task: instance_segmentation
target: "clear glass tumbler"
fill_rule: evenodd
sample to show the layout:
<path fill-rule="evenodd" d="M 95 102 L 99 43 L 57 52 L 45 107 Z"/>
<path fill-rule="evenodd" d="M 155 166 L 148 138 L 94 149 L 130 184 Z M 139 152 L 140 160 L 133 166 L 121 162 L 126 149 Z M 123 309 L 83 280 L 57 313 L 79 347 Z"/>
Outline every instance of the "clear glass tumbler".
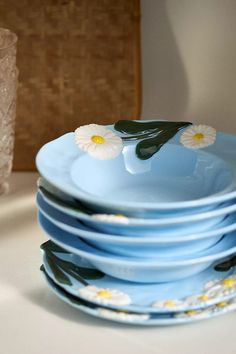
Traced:
<path fill-rule="evenodd" d="M 16 66 L 16 52 L 17 36 L 9 30 L 0 28 L 0 194 L 5 193 L 8 189 L 8 181 L 12 167 L 14 143 L 14 130 L 15 124 L 16 102 L 18 75 L 18 70 Z"/>

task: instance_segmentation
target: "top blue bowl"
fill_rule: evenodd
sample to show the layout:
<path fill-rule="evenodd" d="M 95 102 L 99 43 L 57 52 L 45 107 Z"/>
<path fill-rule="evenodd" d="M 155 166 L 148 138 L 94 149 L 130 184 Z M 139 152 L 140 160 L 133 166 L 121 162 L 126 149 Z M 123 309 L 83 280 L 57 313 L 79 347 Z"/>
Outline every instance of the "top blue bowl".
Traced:
<path fill-rule="evenodd" d="M 102 161 L 93 158 L 86 154 L 78 157 L 71 165 L 70 172 L 71 180 L 76 188 L 89 196 L 93 195 L 95 200 L 100 199 L 107 202 L 121 203 L 124 205 L 132 203 L 141 205 L 161 203 L 171 203 L 189 201 L 207 197 L 226 192 L 232 183 L 232 175 L 228 165 L 222 160 L 212 155 L 202 151 L 196 151 L 188 150 L 183 147 L 172 144 L 166 144 L 159 153 L 154 156 L 150 161 L 139 161 L 143 168 L 142 171 L 136 169 L 137 158 L 133 152 L 133 146 L 127 147 L 124 152 L 115 159 Z"/>
<path fill-rule="evenodd" d="M 235 152 L 232 156 L 232 149 L 227 155 L 228 147 L 225 143 L 228 135 L 218 134 L 215 144 L 205 151 L 201 150 L 188 149 L 180 143 L 180 132 L 177 132 L 169 141 L 162 145 L 161 149 L 149 158 L 144 160 L 137 157 L 136 141 L 130 141 L 125 143 L 122 153 L 113 159 L 105 160 L 96 159 L 80 149 L 75 143 L 74 133 L 69 133 L 45 145 L 39 152 L 36 159 L 38 170 L 50 183 L 66 193 L 84 202 L 92 209 L 110 213 L 121 213 L 132 215 L 146 211 L 150 213 L 159 211 L 193 207 L 200 207 L 228 200 L 236 196 L 235 187 Z M 236 137 L 233 143 L 236 148 Z M 232 146 L 232 140 L 228 139 Z"/>

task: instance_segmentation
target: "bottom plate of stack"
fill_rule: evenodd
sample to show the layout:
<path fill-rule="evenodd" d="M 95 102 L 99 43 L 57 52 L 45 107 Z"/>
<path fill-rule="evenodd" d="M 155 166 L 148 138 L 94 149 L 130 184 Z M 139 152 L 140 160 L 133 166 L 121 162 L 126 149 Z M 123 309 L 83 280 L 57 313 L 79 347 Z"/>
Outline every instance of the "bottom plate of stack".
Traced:
<path fill-rule="evenodd" d="M 43 264 L 41 268 L 49 286 L 57 296 L 70 305 L 77 309 L 94 316 L 118 322 L 140 325 L 159 325 L 164 326 L 192 322 L 217 316 L 227 313 L 236 309 L 236 271 L 233 267 L 223 272 L 216 271 L 213 266 L 198 275 L 175 282 L 159 284 L 141 284 L 122 281 L 106 275 L 94 268 L 85 260 L 76 258 L 76 264 L 72 262 L 74 255 L 55 245 L 51 240 L 41 246 L 43 253 Z"/>

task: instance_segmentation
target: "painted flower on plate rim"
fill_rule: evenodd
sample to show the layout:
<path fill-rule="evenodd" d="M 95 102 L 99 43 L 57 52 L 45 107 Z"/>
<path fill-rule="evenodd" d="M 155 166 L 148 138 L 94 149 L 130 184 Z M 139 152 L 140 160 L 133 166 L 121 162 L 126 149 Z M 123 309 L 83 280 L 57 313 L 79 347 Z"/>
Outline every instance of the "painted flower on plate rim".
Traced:
<path fill-rule="evenodd" d="M 190 308 L 198 306 L 204 306 L 209 301 L 211 301 L 212 297 L 204 293 L 196 295 L 195 295 L 183 298 L 182 300 L 174 299 L 159 300 L 154 302 L 152 305 L 152 307 L 163 309 L 173 310 L 174 311 L 183 310 L 187 307 Z"/>
<path fill-rule="evenodd" d="M 214 314 L 215 313 L 224 313 L 235 310 L 236 308 L 236 299 L 234 298 L 228 301 L 223 301 L 211 306 L 201 310 L 193 310 L 176 313 L 174 317 L 177 318 L 202 318 L 206 318 Z"/>
<path fill-rule="evenodd" d="M 98 303 L 105 305 L 128 305 L 132 302 L 130 296 L 118 290 L 114 289 L 104 288 L 100 288 L 92 285 L 88 285 L 78 290 L 80 296 L 85 299 L 91 301 L 95 301 Z"/>
<path fill-rule="evenodd" d="M 212 307 L 201 310 L 191 310 L 177 313 L 173 316 L 176 318 L 204 318 L 209 316 L 210 315 L 211 315 L 213 309 Z"/>
<path fill-rule="evenodd" d="M 211 296 L 205 293 L 201 293 L 201 294 L 194 295 L 186 297 L 184 300 L 185 304 L 189 306 L 190 307 L 200 306 L 204 306 L 213 299 L 214 300 Z"/>
<path fill-rule="evenodd" d="M 182 310 L 187 307 L 192 310 L 198 307 L 204 307 L 212 305 L 212 303 L 219 302 L 229 295 L 236 295 L 236 274 L 231 276 L 223 279 L 216 279 L 209 281 L 204 285 L 202 293 L 197 294 L 193 295 L 180 299 L 170 299 L 158 300 L 153 303 L 152 307 L 171 310 L 175 311 Z"/>
<path fill-rule="evenodd" d="M 103 160 L 110 159 L 117 157 L 121 152 L 123 148 L 123 143 L 121 138 L 113 132 L 105 127 L 101 125 L 95 124 L 89 124 L 87 125 L 81 126 L 75 130 L 75 142 L 78 147 L 89 154 L 91 156 L 95 158 Z"/>
<path fill-rule="evenodd" d="M 118 215 L 110 214 L 93 214 L 92 217 L 93 219 L 104 222 L 112 223 L 129 224 L 129 218 L 123 215 L 116 214 Z"/>
<path fill-rule="evenodd" d="M 228 301 L 223 301 L 216 304 L 213 308 L 213 312 L 219 312 L 217 311 L 226 312 L 236 310 L 236 299 L 234 296 L 234 298 Z"/>
<path fill-rule="evenodd" d="M 236 275 L 232 275 L 232 276 L 222 279 L 218 279 L 207 282 L 204 287 L 205 291 L 206 294 L 212 297 L 221 297 L 229 295 L 233 293 L 235 293 L 236 295 Z"/>
<path fill-rule="evenodd" d="M 152 305 L 152 307 L 163 309 L 174 310 L 172 311 L 184 309 L 186 306 L 187 305 L 185 301 L 183 301 L 175 299 L 166 299 L 164 300 L 159 300 L 155 301 Z"/>
<path fill-rule="evenodd" d="M 108 319 L 115 320 L 119 320 L 128 322 L 139 321 L 147 321 L 150 317 L 150 315 L 148 314 L 141 314 L 131 313 L 123 311 L 110 310 L 101 308 L 98 308 L 98 312 L 100 316 L 105 318 Z"/>
<path fill-rule="evenodd" d="M 180 142 L 186 147 L 192 149 L 200 149 L 211 145 L 214 144 L 216 137 L 216 131 L 215 129 L 211 127 L 206 125 L 201 124 L 199 125 L 193 125 L 185 130 L 182 134 L 180 138 Z"/>

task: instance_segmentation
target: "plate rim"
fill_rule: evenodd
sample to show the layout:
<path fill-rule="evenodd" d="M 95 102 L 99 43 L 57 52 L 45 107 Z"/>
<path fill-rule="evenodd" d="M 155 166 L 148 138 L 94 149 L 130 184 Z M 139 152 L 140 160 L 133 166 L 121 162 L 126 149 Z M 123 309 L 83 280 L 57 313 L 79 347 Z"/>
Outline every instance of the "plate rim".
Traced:
<path fill-rule="evenodd" d="M 95 248 L 87 244 L 79 238 L 75 239 L 73 235 L 72 237 L 69 232 L 64 231 L 47 221 L 39 211 L 38 216 L 38 220 L 39 224 L 44 231 L 54 243 L 74 254 L 77 254 L 85 258 L 100 262 L 125 266 L 131 266 L 139 268 L 140 267 L 140 259 L 135 261 L 131 260 L 124 259 L 120 256 L 107 257 L 111 255 Z M 236 252 L 236 239 L 235 241 L 235 246 L 232 247 L 226 250 L 192 259 L 182 260 L 176 260 L 171 262 L 164 261 L 154 260 L 141 264 L 141 268 L 161 268 L 159 269 L 174 267 L 182 267 L 190 265 L 195 265 L 207 262 L 213 262 L 220 259 L 227 257 Z M 74 242 L 76 241 L 82 244 L 87 250 L 85 251 L 70 245 L 68 245 L 68 240 L 70 236 Z M 58 236 L 54 234 L 56 229 L 64 235 L 64 241 L 58 241 Z M 209 249 L 204 251 L 204 253 L 211 252 L 215 252 L 215 248 L 220 245 L 218 240 L 218 243 Z M 55 229 L 54 232 L 47 230 L 49 229 L 45 226 L 45 222 Z M 225 242 L 233 236 L 229 234 L 225 236 L 226 240 Z M 91 250 L 92 252 L 96 251 L 100 254 L 91 254 Z"/>
<path fill-rule="evenodd" d="M 41 148 L 37 154 L 36 159 L 36 165 L 38 169 L 42 176 L 46 179 L 53 185 L 58 188 L 62 190 L 66 193 L 75 197 L 75 196 L 84 201 L 90 203 L 108 208 L 128 208 L 132 209 L 144 208 L 148 210 L 147 211 L 160 209 L 161 210 L 165 210 L 185 208 L 203 206 L 216 203 L 227 201 L 236 198 L 236 190 L 231 191 L 227 193 L 218 195 L 201 198 L 195 200 L 178 202 L 158 202 L 154 203 L 144 202 L 123 202 L 103 201 L 101 197 L 90 196 L 89 194 L 79 190 L 76 186 L 72 187 L 71 188 L 71 184 L 66 184 L 62 185 L 58 182 L 52 179 L 48 173 L 45 167 L 44 163 L 45 157 L 44 159 L 45 154 L 48 155 L 48 151 L 50 151 L 55 144 L 60 144 L 63 139 L 68 138 L 74 136 L 74 132 L 69 132 L 47 143 Z M 236 137 L 232 135 L 221 132 L 217 132 L 217 139 L 231 139 L 235 139 L 235 145 L 236 143 Z M 234 172 L 234 188 L 236 188 L 236 177 Z M 77 148 L 77 155 L 84 153 Z M 170 140 L 169 144 L 176 144 L 174 141 Z M 219 157 L 216 152 L 215 156 Z M 211 155 L 212 153 L 210 150 L 209 152 Z"/>
<path fill-rule="evenodd" d="M 100 315 L 98 309 L 101 307 L 97 306 L 95 307 L 95 311 L 87 306 L 85 305 L 81 305 L 73 303 L 66 297 L 66 292 L 62 293 L 57 285 L 52 282 L 54 281 L 49 282 L 49 280 L 44 273 L 44 278 L 51 291 L 64 302 L 76 309 L 98 318 L 104 320 L 108 320 L 119 323 L 135 325 L 155 326 L 163 326 L 174 325 L 193 322 L 200 320 L 213 318 L 233 311 L 235 310 L 235 308 L 226 310 L 222 309 L 215 313 L 208 314 L 205 316 L 199 316 L 179 317 L 175 317 L 156 319 L 150 319 L 134 321 L 130 321 L 114 318 L 108 318 Z"/>
<path fill-rule="evenodd" d="M 104 305 L 100 303 L 95 300 L 88 300 L 93 304 L 113 309 L 121 310 L 128 310 L 134 312 L 138 312 L 142 313 L 142 312 L 146 311 L 150 313 L 175 313 L 194 310 L 201 309 L 214 305 L 220 302 L 227 301 L 235 297 L 236 297 L 236 289 L 235 292 L 222 296 L 215 297 L 200 303 L 193 305 L 186 304 L 184 307 L 173 309 L 165 307 L 160 308 L 156 308 L 150 305 L 148 306 L 141 305 L 136 304 L 124 305 L 121 306 L 112 304 L 112 305 L 108 304 Z M 87 300 L 79 295 L 79 293 L 75 294 L 72 288 L 66 285 L 61 284 L 57 281 L 52 273 L 51 268 L 47 261 L 47 256 L 46 252 L 42 249 L 43 255 L 43 265 L 47 274 L 53 281 L 56 284 L 62 288 L 67 292 L 80 299 L 87 301 Z M 236 274 L 236 270 L 232 270 L 229 275 L 227 271 L 226 278 Z M 81 287 L 84 289 L 85 285 L 81 283 Z M 186 296 L 189 297 L 194 296 L 194 294 Z M 223 276 L 220 280 L 226 279 Z M 125 293 L 129 295 L 129 294 L 126 289 Z M 73 276 L 70 275 L 70 278 L 74 279 Z M 174 299 L 178 301 L 182 301 L 176 298 Z M 209 269 L 206 269 L 205 272 L 209 271 Z M 212 281 L 212 279 L 207 281 L 208 282 Z M 63 260 L 63 254 L 61 254 L 62 258 Z M 88 283 L 89 286 L 93 284 Z M 169 298 L 165 300 L 169 300 L 171 298 L 167 297 Z M 93 286 L 99 286 L 99 284 Z M 114 277 L 114 282 L 116 280 Z M 95 280 L 98 282 L 100 280 Z M 160 301 L 165 301 L 164 299 Z M 111 278 L 113 277 L 107 276 Z M 142 286 L 146 284 L 142 284 Z"/>

